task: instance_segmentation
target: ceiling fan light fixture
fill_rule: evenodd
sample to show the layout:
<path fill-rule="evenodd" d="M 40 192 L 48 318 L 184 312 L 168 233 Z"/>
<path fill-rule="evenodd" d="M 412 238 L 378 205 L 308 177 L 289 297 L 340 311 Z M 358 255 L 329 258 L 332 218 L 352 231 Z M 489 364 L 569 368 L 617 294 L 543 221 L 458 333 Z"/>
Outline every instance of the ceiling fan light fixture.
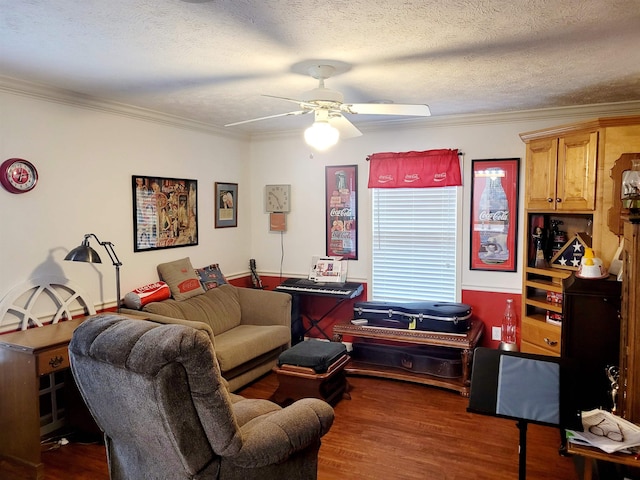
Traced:
<path fill-rule="evenodd" d="M 331 147 L 337 143 L 340 136 L 340 132 L 326 121 L 320 121 L 316 120 L 310 127 L 305 130 L 304 135 L 306 143 L 315 149 L 321 151 L 323 151 Z"/>

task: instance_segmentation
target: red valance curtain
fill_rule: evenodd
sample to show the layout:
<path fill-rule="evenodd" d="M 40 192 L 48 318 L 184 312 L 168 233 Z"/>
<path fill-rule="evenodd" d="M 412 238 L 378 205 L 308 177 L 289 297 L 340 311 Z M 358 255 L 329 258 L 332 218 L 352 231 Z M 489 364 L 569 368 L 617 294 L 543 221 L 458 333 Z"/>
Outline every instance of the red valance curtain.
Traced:
<path fill-rule="evenodd" d="M 460 167 L 457 149 L 440 149 L 417 152 L 413 151 L 400 153 L 377 153 L 369 156 L 370 170 L 368 188 L 424 188 L 454 186 L 462 186 Z"/>

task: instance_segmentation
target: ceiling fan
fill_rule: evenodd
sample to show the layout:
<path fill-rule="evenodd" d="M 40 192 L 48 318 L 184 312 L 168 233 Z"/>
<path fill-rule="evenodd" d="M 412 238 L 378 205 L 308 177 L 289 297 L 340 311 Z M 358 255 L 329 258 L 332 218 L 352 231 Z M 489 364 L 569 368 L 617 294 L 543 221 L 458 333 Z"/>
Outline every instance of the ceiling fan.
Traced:
<path fill-rule="evenodd" d="M 293 111 L 231 123 L 224 126 L 232 126 L 281 117 L 303 115 L 314 112 L 314 124 L 305 131 L 305 139 L 307 143 L 318 150 L 324 150 L 336 144 L 339 138 L 350 138 L 362 135 L 361 131 L 343 115 L 346 114 L 387 115 L 406 116 L 430 116 L 430 108 L 424 104 L 365 103 L 344 103 L 344 98 L 341 93 L 325 87 L 325 80 L 331 77 L 337 68 L 332 65 L 326 64 L 320 64 L 309 67 L 308 74 L 319 81 L 318 87 L 303 94 L 301 99 L 295 99 L 270 95 L 262 95 L 268 97 L 275 98 L 298 104 L 301 109 Z"/>

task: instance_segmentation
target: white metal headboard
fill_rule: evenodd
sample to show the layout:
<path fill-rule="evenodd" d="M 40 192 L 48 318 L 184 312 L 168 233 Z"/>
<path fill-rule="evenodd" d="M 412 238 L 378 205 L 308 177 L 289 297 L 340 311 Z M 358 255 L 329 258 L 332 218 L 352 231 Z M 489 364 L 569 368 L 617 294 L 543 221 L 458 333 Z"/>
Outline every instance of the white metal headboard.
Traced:
<path fill-rule="evenodd" d="M 70 319 L 75 315 L 84 314 L 88 315 L 96 313 L 93 303 L 88 301 L 85 293 L 76 285 L 67 278 L 55 276 L 44 276 L 28 280 L 14 288 L 6 294 L 0 303 L 0 333 L 18 329 L 25 330 L 31 325 L 40 327 L 47 323 L 56 323 L 62 319 Z"/>

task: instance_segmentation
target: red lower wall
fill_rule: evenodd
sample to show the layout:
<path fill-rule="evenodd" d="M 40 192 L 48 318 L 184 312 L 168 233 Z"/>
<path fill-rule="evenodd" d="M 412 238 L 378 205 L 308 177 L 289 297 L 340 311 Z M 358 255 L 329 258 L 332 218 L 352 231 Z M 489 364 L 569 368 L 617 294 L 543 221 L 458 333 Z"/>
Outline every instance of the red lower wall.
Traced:
<path fill-rule="evenodd" d="M 520 343 L 520 323 L 521 301 L 521 294 L 503 293 L 466 290 L 462 290 L 462 302 L 471 306 L 474 318 L 480 320 L 484 323 L 484 332 L 481 345 L 486 347 L 497 348 L 500 342 L 491 340 L 491 331 L 493 326 L 501 327 L 502 319 L 506 305 L 506 300 L 510 298 L 514 300 L 513 301 L 518 320 L 517 334 L 518 346 Z"/>
<path fill-rule="evenodd" d="M 462 290 L 462 302 L 471 305 L 474 319 L 481 320 L 484 324 L 484 333 L 480 345 L 486 347 L 497 348 L 500 342 L 491 340 L 492 326 L 500 327 L 507 299 L 512 297 L 519 320 L 521 308 L 521 294 L 512 294 L 467 290 Z M 367 299 L 367 287 L 365 283 L 363 294 L 356 298 L 344 302 L 322 321 L 320 325 L 323 331 L 331 338 L 334 323 L 349 321 L 352 317 L 353 303 Z M 332 298 L 304 296 L 300 299 L 302 311 L 313 318 L 317 319 L 330 309 L 336 300 Z M 272 290 L 284 280 L 277 277 L 261 277 L 264 288 Z M 252 287 L 250 276 L 230 281 L 234 285 L 246 287 Z M 305 335 L 314 338 L 325 338 L 322 334 L 314 327 Z M 517 336 L 519 345 L 520 339 L 520 324 L 518 320 L 518 327 Z M 311 328 L 309 322 L 304 318 L 305 329 Z"/>

